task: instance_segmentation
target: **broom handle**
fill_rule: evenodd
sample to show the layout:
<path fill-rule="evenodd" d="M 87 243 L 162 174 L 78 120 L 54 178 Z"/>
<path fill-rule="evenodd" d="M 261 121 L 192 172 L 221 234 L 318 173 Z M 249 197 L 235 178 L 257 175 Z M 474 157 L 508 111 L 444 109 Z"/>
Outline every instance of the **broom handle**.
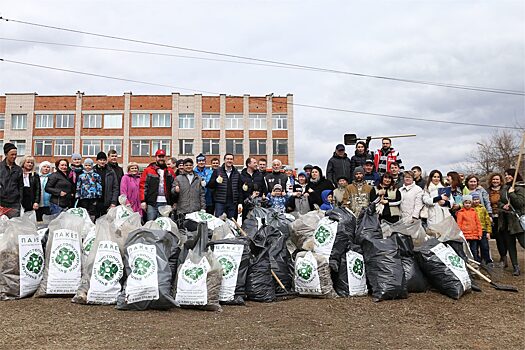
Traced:
<path fill-rule="evenodd" d="M 391 138 L 395 138 L 410 137 L 414 137 L 417 135 L 415 134 L 402 134 L 404 135 L 387 136 L 375 137 L 371 137 L 371 139 L 376 139 Z M 366 140 L 366 138 L 358 138 L 355 140 Z"/>
<path fill-rule="evenodd" d="M 518 157 L 517 163 L 515 167 L 515 172 L 513 178 L 513 182 L 511 188 L 514 189 L 516 181 L 516 177 L 519 169 L 520 163 L 521 165 L 521 160 L 524 149 L 525 143 L 525 132 L 522 136 L 520 151 Z"/>
<path fill-rule="evenodd" d="M 492 283 L 492 281 L 487 277 L 483 274 L 467 263 L 465 263 L 465 264 L 469 270 L 476 274 L 487 282 L 490 283 Z"/>

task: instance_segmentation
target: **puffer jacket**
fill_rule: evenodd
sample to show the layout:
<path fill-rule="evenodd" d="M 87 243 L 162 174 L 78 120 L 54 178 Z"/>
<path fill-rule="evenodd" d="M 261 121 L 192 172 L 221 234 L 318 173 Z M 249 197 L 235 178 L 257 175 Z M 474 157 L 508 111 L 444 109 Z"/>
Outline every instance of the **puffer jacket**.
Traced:
<path fill-rule="evenodd" d="M 352 178 L 353 180 L 353 175 L 355 168 L 364 166 L 366 160 L 369 159 L 373 160 L 373 155 L 370 153 L 366 151 L 362 154 L 360 154 L 356 151 L 355 150 L 355 155 L 351 157 L 350 162 L 350 175 L 349 182 Z"/>
<path fill-rule="evenodd" d="M 510 235 L 524 232 L 524 231 L 520 224 L 518 217 L 525 214 L 525 183 L 521 182 L 516 182 L 514 193 L 508 193 L 511 186 L 510 183 L 503 186 L 500 192 L 499 209 L 499 218 L 498 223 L 500 232 L 508 232 Z M 506 210 L 503 209 L 504 205 L 510 203 L 515 211 L 512 211 L 512 209 Z"/>
<path fill-rule="evenodd" d="M 196 172 L 193 172 L 194 176 L 191 182 L 191 184 L 187 175 L 178 175 L 172 185 L 172 193 L 177 199 L 177 214 L 185 214 L 206 209 L 205 190 L 201 183 L 202 179 Z M 175 191 L 176 186 L 179 186 L 179 193 Z"/>
<path fill-rule="evenodd" d="M 0 205 L 6 207 L 12 208 L 20 205 L 22 199 L 24 186 L 23 181 L 23 171 L 21 167 L 15 164 L 10 169 L 6 163 L 5 158 L 0 164 Z"/>
<path fill-rule="evenodd" d="M 415 183 L 413 183 L 409 186 L 403 185 L 399 190 L 402 198 L 400 206 L 401 214 L 401 219 L 406 222 L 412 221 L 412 218 L 419 218 L 421 211 L 423 207 L 423 190 Z"/>
<path fill-rule="evenodd" d="M 148 204 L 149 205 L 156 205 L 159 191 L 160 178 L 158 172 L 161 168 L 154 162 L 148 165 L 141 174 L 140 183 L 140 201 Z M 172 205 L 174 201 L 171 195 L 171 191 L 175 175 L 173 169 L 167 167 L 162 169 L 164 176 L 164 193 L 168 205 Z"/>
<path fill-rule="evenodd" d="M 140 180 L 140 174 L 132 175 L 128 173 L 122 177 L 120 188 L 120 194 L 125 195 L 129 204 L 134 212 L 138 212 L 142 216 L 143 212 L 140 206 L 140 198 L 139 194 Z"/>
<path fill-rule="evenodd" d="M 314 211 L 314 205 L 318 205 L 320 207 L 323 203 L 321 195 L 324 190 L 329 190 L 333 191 L 334 187 L 332 183 L 327 179 L 323 177 L 321 172 L 321 176 L 318 181 L 314 182 L 310 180 L 306 188 L 306 192 L 309 194 L 308 199 L 310 203 L 310 209 Z"/>
<path fill-rule="evenodd" d="M 328 162 L 327 167 L 326 174 L 326 178 L 334 184 L 336 184 L 339 177 L 344 176 L 350 181 L 352 180 L 351 173 L 351 163 L 346 153 L 345 153 L 343 157 L 338 156 L 336 152 L 334 152 L 333 155 Z"/>
<path fill-rule="evenodd" d="M 55 204 L 63 208 L 68 208 L 72 207 L 75 194 L 76 190 L 73 183 L 71 178 L 69 177 L 69 173 L 65 174 L 61 171 L 55 171 L 49 178 L 45 187 L 45 191 L 51 194 L 50 202 Z M 67 194 L 64 196 L 60 196 L 60 192 L 64 191 Z"/>
<path fill-rule="evenodd" d="M 464 235 L 467 240 L 480 240 L 482 236 L 482 228 L 481 223 L 476 212 L 473 208 L 465 209 L 467 208 L 463 208 L 457 212 L 457 223 Z"/>
<path fill-rule="evenodd" d="M 231 198 L 232 204 L 238 205 L 243 202 L 242 197 L 242 185 L 239 171 L 234 167 L 229 177 L 228 178 L 226 170 L 224 164 L 213 171 L 213 173 L 209 182 L 207 185 L 207 188 L 214 190 L 214 196 L 215 202 L 226 204 L 229 196 L 228 193 L 230 191 Z M 219 175 L 223 180 L 218 181 Z"/>

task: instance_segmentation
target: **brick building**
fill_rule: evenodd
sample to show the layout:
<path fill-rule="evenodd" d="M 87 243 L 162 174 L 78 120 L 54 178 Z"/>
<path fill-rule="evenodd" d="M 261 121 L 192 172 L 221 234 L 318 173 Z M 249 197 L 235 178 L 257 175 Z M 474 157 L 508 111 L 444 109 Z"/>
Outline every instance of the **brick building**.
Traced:
<path fill-rule="evenodd" d="M 268 158 L 268 164 L 274 159 L 279 159 L 285 164 L 294 165 L 294 137 L 293 96 L 279 97 L 268 95 L 263 97 L 239 96 L 225 96 L 181 95 L 177 93 L 170 95 L 135 95 L 126 92 L 121 96 L 89 96 L 80 92 L 75 95 L 65 96 L 40 96 L 35 93 L 8 93 L 0 98 L 0 144 L 10 141 L 16 144 L 20 155 L 27 154 L 34 155 L 38 163 L 44 160 L 54 160 L 65 157 L 69 158 L 72 153 L 80 153 L 84 157 L 94 158 L 100 150 L 116 149 L 120 157 L 119 162 L 125 165 L 132 160 L 143 166 L 148 164 L 157 149 L 164 148 L 169 156 L 180 158 L 194 157 L 200 153 L 206 154 L 208 164 L 212 157 L 221 157 L 227 152 L 235 154 L 235 164 L 241 166 L 248 156 Z"/>

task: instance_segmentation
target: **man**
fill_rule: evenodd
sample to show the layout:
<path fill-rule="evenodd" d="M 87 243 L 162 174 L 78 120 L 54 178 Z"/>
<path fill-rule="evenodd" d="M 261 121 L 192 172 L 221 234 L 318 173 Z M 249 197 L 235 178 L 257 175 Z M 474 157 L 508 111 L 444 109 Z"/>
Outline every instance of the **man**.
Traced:
<path fill-rule="evenodd" d="M 177 176 L 173 184 L 172 194 L 177 198 L 176 202 L 177 206 L 177 224 L 181 228 L 186 214 L 201 210 L 205 210 L 206 206 L 205 193 L 205 189 L 203 185 L 204 180 L 193 169 L 194 164 L 192 158 L 188 158 L 183 161 L 184 173 Z"/>
<path fill-rule="evenodd" d="M 266 175 L 267 167 L 267 160 L 264 158 L 260 158 L 258 161 L 258 169 L 264 177 Z"/>
<path fill-rule="evenodd" d="M 343 198 L 343 203 L 358 217 L 361 211 L 361 210 L 369 205 L 370 199 L 370 193 L 372 188 L 364 179 L 364 174 L 365 170 L 361 167 L 356 167 L 354 170 L 354 178 L 353 183 L 347 186 L 345 194 Z"/>
<path fill-rule="evenodd" d="M 293 188 L 295 184 L 297 181 L 295 178 L 293 171 L 294 170 L 290 165 L 289 167 L 288 165 L 284 167 L 284 172 L 287 178 L 286 186 L 284 187 L 286 195 L 291 196 L 293 192 Z"/>
<path fill-rule="evenodd" d="M 416 165 L 417 166 L 413 166 L 411 170 L 414 174 L 415 178 L 414 179 L 414 183 L 415 181 L 416 185 L 423 189 L 425 188 L 426 182 L 424 178 L 422 176 L 422 171 L 421 167 Z"/>
<path fill-rule="evenodd" d="M 345 146 L 342 144 L 338 144 L 332 156 L 329 160 L 327 166 L 326 175 L 327 179 L 331 181 L 335 185 L 337 185 L 337 179 L 342 176 L 349 178 L 351 171 L 351 163 L 345 151 Z"/>
<path fill-rule="evenodd" d="M 174 172 L 178 169 L 176 169 L 176 165 L 177 159 L 175 157 L 171 157 L 167 159 L 166 162 L 167 167 L 171 168 L 175 171 Z"/>
<path fill-rule="evenodd" d="M 96 159 L 97 165 L 95 165 L 94 170 L 101 177 L 102 187 L 102 195 L 101 200 L 98 200 L 96 206 L 96 218 L 106 214 L 109 208 L 118 205 L 119 187 L 117 181 L 117 176 L 113 170 L 107 165 L 108 161 L 106 153 L 101 151 L 97 155 Z"/>
<path fill-rule="evenodd" d="M 366 183 L 373 187 L 373 186 L 377 186 L 380 182 L 380 177 L 378 173 L 374 171 L 374 164 L 373 160 L 369 159 L 367 159 L 363 167 L 365 172 L 364 175 L 364 179 Z"/>
<path fill-rule="evenodd" d="M 83 173 L 82 156 L 78 153 L 73 153 L 71 157 L 70 170 L 69 177 L 73 183 L 74 184 L 76 184 L 76 181 L 79 175 Z"/>
<path fill-rule="evenodd" d="M 112 149 L 108 151 L 108 165 L 115 173 L 117 177 L 117 181 L 119 188 L 119 192 L 120 190 L 120 184 L 121 180 L 124 175 L 123 168 L 119 166 L 118 161 L 118 155 L 116 150 Z"/>
<path fill-rule="evenodd" d="M 5 215 L 9 218 L 17 217 L 20 216 L 21 204 L 23 193 L 24 184 L 23 179 L 23 169 L 15 163 L 17 156 L 17 147 L 12 143 L 5 143 L 3 147 L 5 158 L 0 164 L 0 206 L 6 209 Z"/>
<path fill-rule="evenodd" d="M 307 176 L 307 179 L 310 179 L 310 175 L 312 170 L 313 170 L 313 165 L 309 164 L 308 164 L 306 165 L 305 165 L 303 169 Z"/>
<path fill-rule="evenodd" d="M 391 139 L 387 138 L 382 138 L 382 148 L 377 150 L 374 156 L 374 163 L 376 171 L 381 175 L 387 172 L 390 172 L 390 168 L 391 164 L 396 163 L 399 165 L 399 168 L 402 172 L 404 169 L 401 158 L 399 156 L 399 152 L 395 150 L 391 146 Z"/>
<path fill-rule="evenodd" d="M 390 169 L 390 171 L 393 177 L 393 182 L 398 189 L 402 187 L 404 183 L 404 181 L 402 173 L 400 173 L 400 169 L 398 164 L 396 163 L 392 163 Z"/>
<path fill-rule="evenodd" d="M 220 165 L 220 160 L 217 158 L 212 158 L 211 161 L 211 167 L 212 171 L 218 169 Z"/>
<path fill-rule="evenodd" d="M 212 190 L 206 188 L 206 187 L 210 180 L 213 172 L 211 169 L 206 167 L 206 157 L 201 153 L 196 157 L 197 165 L 193 171 L 201 178 L 201 186 L 205 189 L 206 211 L 208 213 L 213 214 L 214 207 L 213 202 Z"/>
<path fill-rule="evenodd" d="M 176 169 L 174 169 L 176 177 L 177 176 L 183 174 L 184 174 L 184 160 L 182 159 L 178 159 L 180 160 L 177 160 L 175 164 L 176 164 Z"/>
<path fill-rule="evenodd" d="M 279 159 L 272 160 L 272 172 L 265 175 L 266 186 L 267 192 L 271 193 L 275 184 L 280 184 L 284 189 L 288 180 L 287 176 L 282 171 L 281 173 L 282 163 Z"/>
<path fill-rule="evenodd" d="M 155 162 L 150 163 L 143 171 L 140 179 L 139 188 L 139 195 L 141 203 L 141 208 L 146 211 L 147 221 L 155 220 L 159 215 L 158 208 L 165 205 L 173 205 L 173 200 L 171 195 L 171 191 L 175 177 L 173 169 L 167 167 L 165 159 L 166 155 L 165 151 L 162 149 L 158 149 L 155 154 Z"/>
<path fill-rule="evenodd" d="M 265 180 L 263 174 L 258 168 L 258 163 L 255 158 L 249 157 L 251 158 L 247 158 L 245 163 L 246 167 L 241 171 L 242 195 L 243 204 L 246 199 L 252 195 L 254 191 L 258 191 L 260 196 L 267 193 L 266 188 Z M 249 210 L 248 206 L 243 206 L 243 211 L 242 216 L 243 220 L 246 219 Z"/>
<path fill-rule="evenodd" d="M 225 213 L 229 219 L 236 219 L 239 211 L 242 209 L 242 187 L 240 174 L 233 165 L 234 163 L 234 155 L 230 153 L 226 153 L 224 157 L 224 162 L 222 166 L 213 171 L 212 175 L 207 187 L 215 191 L 215 216 L 218 217 Z"/>

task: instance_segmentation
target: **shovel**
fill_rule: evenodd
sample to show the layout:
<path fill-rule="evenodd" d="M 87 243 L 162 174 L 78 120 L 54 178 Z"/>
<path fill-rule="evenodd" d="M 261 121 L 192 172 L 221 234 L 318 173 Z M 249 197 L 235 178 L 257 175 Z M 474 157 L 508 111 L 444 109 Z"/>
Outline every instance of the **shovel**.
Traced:
<path fill-rule="evenodd" d="M 513 286 L 500 284 L 494 282 L 469 264 L 465 264 L 469 270 L 477 275 L 487 282 L 494 288 L 497 290 L 507 291 L 512 292 L 518 292 L 518 288 Z"/>
<path fill-rule="evenodd" d="M 360 140 L 366 140 L 366 137 L 365 139 L 361 138 L 358 138 L 356 134 L 345 134 L 344 137 L 344 141 L 345 145 L 354 145 Z M 374 137 L 369 138 L 371 139 L 375 139 L 392 138 L 411 137 L 415 137 L 417 135 L 413 134 L 407 134 L 405 135 L 388 136 Z"/>

